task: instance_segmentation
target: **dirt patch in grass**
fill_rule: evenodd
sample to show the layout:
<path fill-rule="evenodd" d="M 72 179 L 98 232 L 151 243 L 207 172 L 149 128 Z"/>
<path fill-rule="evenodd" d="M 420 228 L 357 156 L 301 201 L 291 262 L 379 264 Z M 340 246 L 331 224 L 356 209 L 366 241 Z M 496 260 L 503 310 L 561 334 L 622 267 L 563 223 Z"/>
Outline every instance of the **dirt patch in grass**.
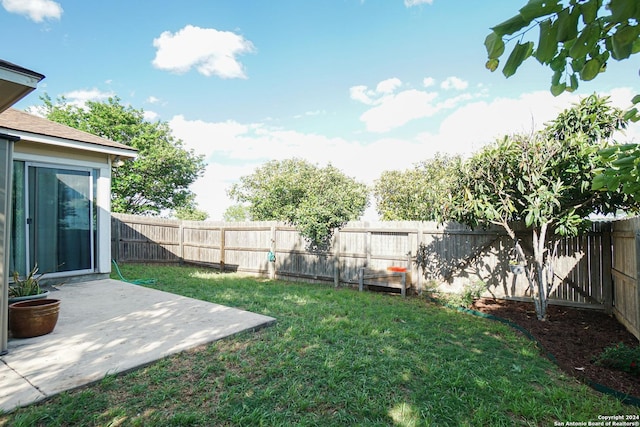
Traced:
<path fill-rule="evenodd" d="M 537 319 L 533 303 L 487 299 L 480 299 L 473 304 L 472 309 L 506 319 L 522 327 L 531 333 L 564 371 L 575 377 L 590 380 L 615 390 L 640 398 L 640 378 L 625 372 L 595 365 L 594 360 L 607 347 L 622 343 L 632 346 L 638 346 L 638 340 L 619 323 L 615 317 L 599 311 L 556 306 L 548 306 L 548 320 L 543 322 Z"/>

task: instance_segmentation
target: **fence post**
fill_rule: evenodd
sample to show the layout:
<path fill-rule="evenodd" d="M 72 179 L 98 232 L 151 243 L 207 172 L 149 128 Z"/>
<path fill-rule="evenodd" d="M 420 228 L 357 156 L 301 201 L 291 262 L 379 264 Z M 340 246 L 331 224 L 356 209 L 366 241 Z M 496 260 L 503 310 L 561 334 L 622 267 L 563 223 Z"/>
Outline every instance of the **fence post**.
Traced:
<path fill-rule="evenodd" d="M 635 304 L 628 304 L 636 307 L 636 312 L 635 327 L 636 331 L 640 330 L 640 231 L 636 231 L 635 241 L 636 245 L 635 249 L 636 251 L 636 266 L 635 283 L 636 291 L 634 296 L 635 298 Z"/>
<path fill-rule="evenodd" d="M 372 233 L 369 228 L 369 224 L 368 223 L 364 226 L 368 229 L 367 230 L 365 242 L 366 266 L 371 269 L 371 241 Z"/>
<path fill-rule="evenodd" d="M 340 231 L 341 230 L 337 229 L 334 235 L 334 240 L 333 244 L 334 250 L 333 262 L 334 274 L 334 287 L 338 289 L 340 282 L 340 274 L 341 276 L 340 267 Z"/>
<path fill-rule="evenodd" d="M 225 270 L 225 229 L 222 225 L 220 228 L 220 258 L 219 262 L 220 266 L 220 269 L 223 273 Z"/>
<path fill-rule="evenodd" d="M 601 269 L 602 273 L 602 288 L 605 312 L 608 314 L 612 314 L 613 310 L 613 291 L 612 268 L 612 258 L 611 223 L 600 223 L 599 231 L 601 236 L 602 264 Z"/>
<path fill-rule="evenodd" d="M 117 218 L 112 215 L 112 233 L 113 237 L 112 252 L 111 257 L 117 262 L 121 262 L 120 255 L 120 233 L 121 221 Z"/>
<path fill-rule="evenodd" d="M 178 233 L 179 256 L 179 262 L 181 265 L 184 264 L 184 221 L 180 219 Z"/>
<path fill-rule="evenodd" d="M 416 244 L 414 255 L 414 259 L 416 258 L 419 252 L 423 239 L 424 234 L 423 227 L 424 229 L 424 224 L 421 220 L 418 225 Z M 417 282 L 416 283 L 417 291 L 420 296 L 423 290 L 423 275 L 420 271 L 420 266 L 416 263 L 415 267 L 416 277 Z M 412 271 L 414 271 L 413 262 L 410 264 L 412 267 Z"/>

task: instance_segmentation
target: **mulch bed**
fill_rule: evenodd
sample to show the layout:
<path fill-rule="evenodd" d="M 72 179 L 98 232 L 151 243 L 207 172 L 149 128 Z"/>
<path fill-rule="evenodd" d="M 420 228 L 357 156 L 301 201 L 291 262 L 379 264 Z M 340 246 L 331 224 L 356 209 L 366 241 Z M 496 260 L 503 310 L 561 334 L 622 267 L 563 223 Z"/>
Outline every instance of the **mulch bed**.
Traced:
<path fill-rule="evenodd" d="M 640 378 L 625 372 L 595 365 L 593 361 L 605 348 L 622 342 L 630 346 L 638 346 L 638 340 L 620 324 L 614 316 L 598 311 L 550 305 L 548 309 L 548 320 L 544 321 L 537 320 L 533 302 L 523 302 L 486 299 L 479 299 L 473 305 L 471 309 L 509 320 L 527 330 L 543 347 L 546 352 L 551 354 L 561 369 L 572 376 L 582 379 L 588 379 L 611 389 L 640 398 Z"/>

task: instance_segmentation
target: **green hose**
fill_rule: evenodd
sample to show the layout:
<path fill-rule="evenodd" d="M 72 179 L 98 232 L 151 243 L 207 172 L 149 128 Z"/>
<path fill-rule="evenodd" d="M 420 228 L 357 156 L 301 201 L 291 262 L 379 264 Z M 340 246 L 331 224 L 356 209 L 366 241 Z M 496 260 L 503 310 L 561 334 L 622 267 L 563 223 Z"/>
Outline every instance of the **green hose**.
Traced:
<path fill-rule="evenodd" d="M 431 301 L 443 306 L 465 313 L 484 318 L 500 322 L 523 333 L 528 338 L 535 343 L 540 350 L 544 353 L 548 359 L 558 366 L 556 358 L 547 350 L 543 346 L 528 330 L 506 319 L 489 314 L 462 307 L 451 305 L 432 297 L 426 297 Z M 623 393 L 600 384 L 585 378 L 577 378 L 596 391 L 615 397 L 623 403 L 635 406 L 640 407 L 640 398 Z"/>
<path fill-rule="evenodd" d="M 141 285 L 148 285 L 155 284 L 157 283 L 157 279 L 146 279 L 128 280 L 123 277 L 117 263 L 114 258 L 112 262 L 121 281 L 132 284 Z"/>

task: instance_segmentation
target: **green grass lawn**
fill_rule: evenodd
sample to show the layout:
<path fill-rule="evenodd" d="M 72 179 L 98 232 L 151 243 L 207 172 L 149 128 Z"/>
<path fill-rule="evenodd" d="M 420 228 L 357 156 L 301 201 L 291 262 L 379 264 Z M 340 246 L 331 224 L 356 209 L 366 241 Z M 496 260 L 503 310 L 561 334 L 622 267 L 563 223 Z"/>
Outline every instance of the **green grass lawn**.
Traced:
<path fill-rule="evenodd" d="M 157 278 L 158 283 L 149 287 L 276 317 L 277 324 L 259 331 L 243 333 L 163 360 L 127 374 L 107 377 L 95 385 L 56 396 L 49 400 L 0 417 L 0 425 L 25 426 L 101 425 L 106 426 L 328 425 L 473 426 L 554 425 L 554 421 L 598 421 L 598 415 L 638 414 L 638 408 L 624 405 L 567 377 L 540 353 L 534 344 L 504 325 L 433 305 L 418 297 L 403 299 L 397 296 L 315 285 L 248 278 L 233 274 L 222 274 L 198 268 L 124 265 L 120 268 L 127 279 Z"/>

